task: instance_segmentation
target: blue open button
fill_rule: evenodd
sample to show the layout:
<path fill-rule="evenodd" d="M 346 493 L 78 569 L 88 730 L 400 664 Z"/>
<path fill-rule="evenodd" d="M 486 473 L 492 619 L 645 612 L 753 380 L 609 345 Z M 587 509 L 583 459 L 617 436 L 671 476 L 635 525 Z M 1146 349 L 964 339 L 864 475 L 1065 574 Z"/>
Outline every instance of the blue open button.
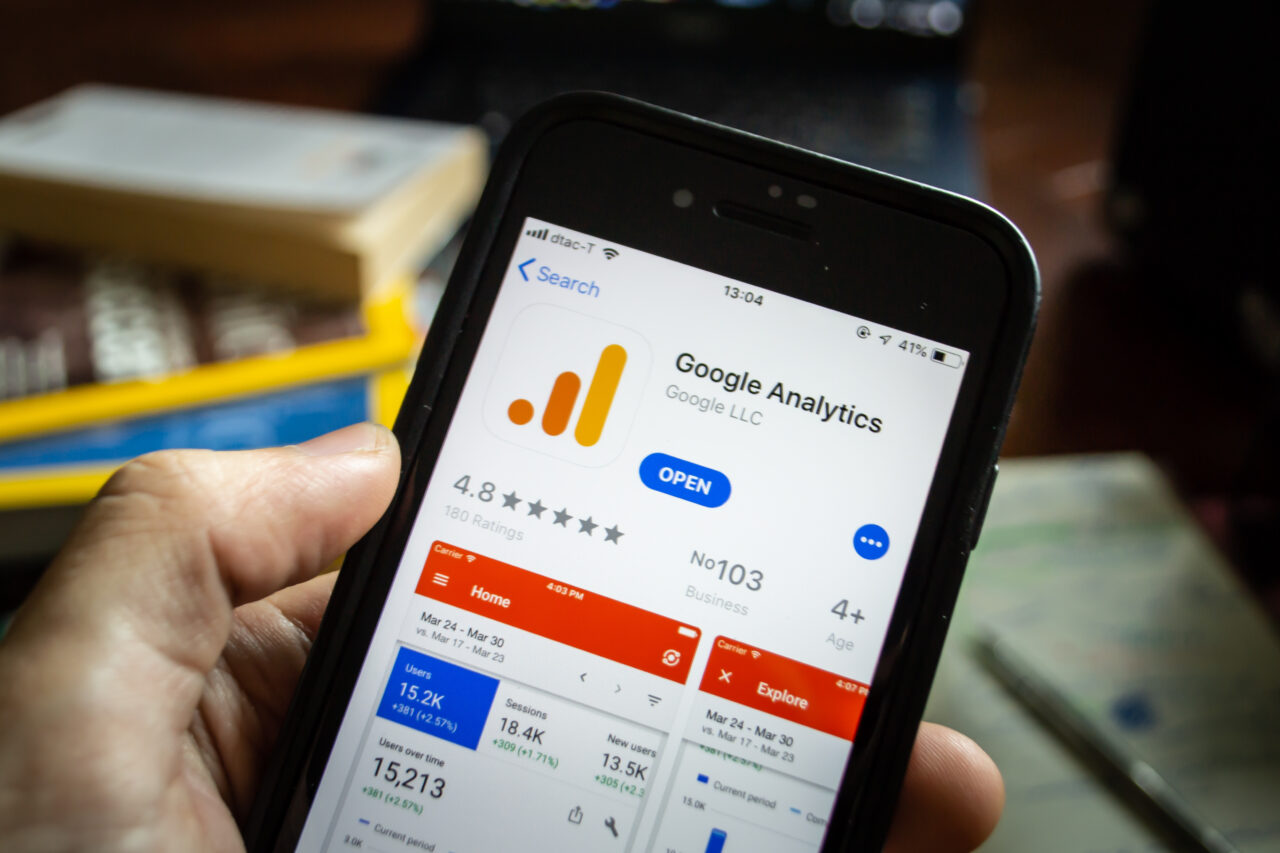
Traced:
<path fill-rule="evenodd" d="M 718 471 L 664 453 L 653 453 L 643 459 L 639 468 L 640 479 L 648 488 L 707 507 L 719 507 L 727 501 L 730 495 L 731 487 L 727 476 Z"/>

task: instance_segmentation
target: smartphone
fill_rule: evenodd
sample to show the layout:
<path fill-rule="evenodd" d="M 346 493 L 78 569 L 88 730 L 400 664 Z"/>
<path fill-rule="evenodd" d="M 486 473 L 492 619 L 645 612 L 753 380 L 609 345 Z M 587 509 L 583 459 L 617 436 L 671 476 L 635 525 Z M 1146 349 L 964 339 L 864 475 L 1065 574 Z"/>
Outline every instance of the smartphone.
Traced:
<path fill-rule="evenodd" d="M 619 851 L 671 853 L 877 849 L 884 840 L 968 553 L 976 538 L 1039 297 L 1035 263 L 1021 235 L 994 211 L 966 199 L 614 96 L 573 94 L 541 106 L 519 124 L 501 150 L 396 424 L 405 464 L 398 494 L 382 522 L 349 553 L 248 828 L 252 850 Z"/>

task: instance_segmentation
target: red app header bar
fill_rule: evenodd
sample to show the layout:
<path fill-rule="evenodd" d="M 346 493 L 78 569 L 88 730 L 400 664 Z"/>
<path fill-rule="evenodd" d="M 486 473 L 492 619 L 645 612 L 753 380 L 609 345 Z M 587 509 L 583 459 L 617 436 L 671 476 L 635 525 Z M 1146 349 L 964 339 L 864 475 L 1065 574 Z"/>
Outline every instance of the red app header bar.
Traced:
<path fill-rule="evenodd" d="M 688 679 L 691 662 L 700 638 L 700 630 L 671 619 L 436 540 L 432 545 L 416 589 L 416 593 L 681 684 Z"/>
<path fill-rule="evenodd" d="M 701 691 L 852 741 L 866 700 L 868 686 L 824 670 L 720 636 L 715 640 L 700 687 Z"/>

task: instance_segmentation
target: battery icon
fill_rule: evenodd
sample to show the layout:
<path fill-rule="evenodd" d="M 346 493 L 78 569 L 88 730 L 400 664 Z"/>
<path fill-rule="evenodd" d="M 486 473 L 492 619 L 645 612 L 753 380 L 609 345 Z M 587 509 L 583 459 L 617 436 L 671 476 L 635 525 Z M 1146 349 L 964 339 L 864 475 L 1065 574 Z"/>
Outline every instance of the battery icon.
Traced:
<path fill-rule="evenodd" d="M 959 354 L 938 348 L 934 348 L 931 353 L 931 361 L 942 364 L 955 368 L 959 368 L 964 364 L 963 359 Z"/>

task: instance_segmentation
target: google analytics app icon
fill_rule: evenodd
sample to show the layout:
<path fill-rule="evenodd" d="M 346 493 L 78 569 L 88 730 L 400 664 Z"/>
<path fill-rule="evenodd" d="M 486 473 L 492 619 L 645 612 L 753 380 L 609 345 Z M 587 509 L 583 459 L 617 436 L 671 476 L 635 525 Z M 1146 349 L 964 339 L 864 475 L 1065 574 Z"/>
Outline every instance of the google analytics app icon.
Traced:
<path fill-rule="evenodd" d="M 484 404 L 484 420 L 489 430 L 503 440 L 575 463 L 595 467 L 611 463 L 621 452 L 641 401 L 652 358 L 647 342 L 632 330 L 553 305 L 543 304 L 524 308 L 513 323 Z"/>

